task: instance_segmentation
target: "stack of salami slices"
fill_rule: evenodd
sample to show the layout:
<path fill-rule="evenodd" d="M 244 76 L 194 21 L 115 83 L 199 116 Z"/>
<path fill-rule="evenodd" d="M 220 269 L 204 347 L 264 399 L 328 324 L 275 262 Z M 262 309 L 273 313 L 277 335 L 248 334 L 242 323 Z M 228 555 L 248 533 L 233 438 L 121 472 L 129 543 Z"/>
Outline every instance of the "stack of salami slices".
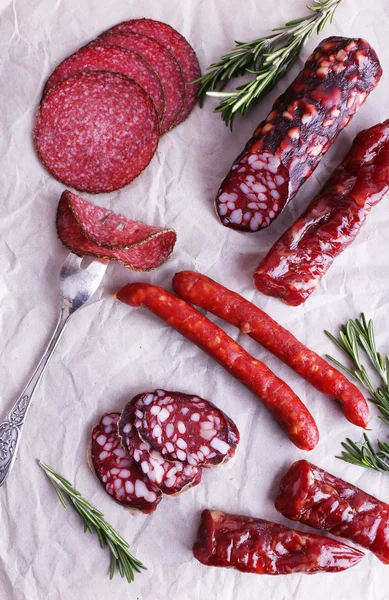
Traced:
<path fill-rule="evenodd" d="M 239 441 L 239 431 L 230 418 L 210 402 L 199 397 L 177 392 L 168 392 L 161 389 L 136 396 L 125 407 L 122 413 L 105 414 L 93 430 L 90 457 L 93 470 L 107 492 L 118 502 L 133 512 L 153 512 L 164 495 L 177 495 L 189 488 L 199 484 L 202 476 L 202 469 L 222 464 L 234 455 Z"/>
<path fill-rule="evenodd" d="M 190 83 L 200 77 L 200 67 L 194 50 L 182 35 L 168 25 L 151 19 L 136 19 L 119 24 L 100 35 L 97 39 L 70 56 L 58 65 L 45 84 L 34 131 L 34 140 L 39 157 L 48 169 L 57 179 L 78 190 L 93 193 L 111 192 L 128 184 L 148 165 L 156 150 L 160 136 L 185 120 L 195 106 L 199 85 Z"/>

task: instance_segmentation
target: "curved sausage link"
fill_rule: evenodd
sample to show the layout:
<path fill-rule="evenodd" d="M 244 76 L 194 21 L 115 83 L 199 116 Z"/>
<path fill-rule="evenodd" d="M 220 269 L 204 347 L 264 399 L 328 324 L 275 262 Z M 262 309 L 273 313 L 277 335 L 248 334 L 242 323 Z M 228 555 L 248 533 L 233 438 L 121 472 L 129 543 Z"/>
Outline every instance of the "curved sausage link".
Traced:
<path fill-rule="evenodd" d="M 230 171 L 221 184 L 215 201 L 217 214 L 223 225 L 243 231 L 254 232 L 269 226 L 316 168 L 339 134 L 364 102 L 381 78 L 382 70 L 376 53 L 366 41 L 358 38 L 330 37 L 320 43 L 308 60 L 298 77 L 278 99 L 266 120 L 259 125 L 243 151 L 234 162 Z"/>
<path fill-rule="evenodd" d="M 241 333 L 246 333 L 304 378 L 321 392 L 339 401 L 345 416 L 351 423 L 366 428 L 369 418 L 369 408 L 366 400 L 357 387 L 353 384 L 339 371 L 318 355 L 296 339 L 292 334 L 259 308 L 236 293 L 228 289 L 206 276 L 199 273 L 188 271 L 183 271 L 176 274 L 173 280 L 173 286 L 176 293 L 185 300 L 208 311 L 240 329 Z"/>
<path fill-rule="evenodd" d="M 145 306 L 212 357 L 236 378 L 253 392 L 264 403 L 287 433 L 292 442 L 298 447 L 305 450 L 311 450 L 318 444 L 319 434 L 315 421 L 309 411 L 287 384 L 280 379 L 264 364 L 254 358 L 222 330 L 189 304 L 168 292 L 162 288 L 144 283 L 133 283 L 123 287 L 116 295 L 119 300 L 132 306 Z"/>

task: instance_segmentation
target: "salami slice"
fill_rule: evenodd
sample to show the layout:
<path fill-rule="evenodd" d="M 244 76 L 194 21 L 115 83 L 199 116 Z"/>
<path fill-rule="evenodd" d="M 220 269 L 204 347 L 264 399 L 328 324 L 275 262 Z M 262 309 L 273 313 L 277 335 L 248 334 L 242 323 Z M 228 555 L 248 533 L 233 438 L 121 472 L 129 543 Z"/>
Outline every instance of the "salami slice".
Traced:
<path fill-rule="evenodd" d="M 158 76 L 150 64 L 139 55 L 123 48 L 106 44 L 97 44 L 84 47 L 61 62 L 52 73 L 45 85 L 43 93 L 44 98 L 49 90 L 62 80 L 84 71 L 92 71 L 101 70 L 119 73 L 133 79 L 137 83 L 148 93 L 153 100 L 160 119 L 163 117 L 165 100 L 162 85 Z"/>
<path fill-rule="evenodd" d="M 161 44 L 157 40 L 142 34 L 134 32 L 129 32 L 125 33 L 108 31 L 102 34 L 97 40 L 98 44 L 103 43 L 121 47 L 136 52 L 144 58 L 153 68 L 161 80 L 165 97 L 165 111 L 161 126 L 161 134 L 166 132 L 176 125 L 180 116 L 184 101 L 185 95 L 185 84 L 180 67 L 171 53 Z"/>
<path fill-rule="evenodd" d="M 184 105 L 178 121 L 182 121 L 188 116 L 195 106 L 200 85 L 199 83 L 191 84 L 193 81 L 198 79 L 201 75 L 199 63 L 195 51 L 186 39 L 178 32 L 169 25 L 165 23 L 151 19 L 141 18 L 123 22 L 109 30 L 124 33 L 131 31 L 136 31 L 152 37 L 156 39 L 168 49 L 181 67 L 185 82 L 185 98 Z"/>
<path fill-rule="evenodd" d="M 259 125 L 243 151 L 235 161 L 229 173 L 223 181 L 216 197 L 216 211 L 223 225 L 243 231 L 254 232 L 269 226 L 316 168 L 339 134 L 348 123 L 381 79 L 382 71 L 377 55 L 365 40 L 339 37 L 332 37 L 323 41 L 315 50 L 296 79 L 276 102 L 266 120 Z"/>
<path fill-rule="evenodd" d="M 59 238 L 71 251 L 79 255 L 88 255 L 117 261 L 134 270 L 141 271 L 148 271 L 159 267 L 168 259 L 173 250 L 176 239 L 176 234 L 174 230 L 154 227 L 136 221 L 132 221 L 122 216 L 88 202 L 69 191 L 65 191 L 61 196 L 57 213 L 57 230 Z"/>
<path fill-rule="evenodd" d="M 57 179 L 74 188 L 92 193 L 98 193 L 114 191 L 128 184 L 148 165 L 157 147 L 159 135 L 159 125 L 154 103 L 145 91 L 134 81 L 120 74 L 106 71 L 80 73 L 64 80 L 49 91 L 40 106 L 34 132 L 35 144 L 39 157 L 48 169 Z"/>
<path fill-rule="evenodd" d="M 155 484 L 164 494 L 171 495 L 177 495 L 191 487 L 198 485 L 201 481 L 202 469 L 179 461 L 169 462 L 156 450 L 152 446 L 146 442 L 141 440 L 134 425 L 135 413 L 134 403 L 142 396 L 137 396 L 127 404 L 121 415 L 118 429 L 119 435 L 125 448 L 151 482 Z"/>
<path fill-rule="evenodd" d="M 135 412 L 135 419 L 134 423 L 141 439 L 147 442 L 161 453 L 168 460 L 177 460 L 195 466 L 211 467 L 225 462 L 234 455 L 239 441 L 239 432 L 236 426 L 228 416 L 211 403 L 198 397 L 176 392 L 170 392 L 163 390 L 156 390 L 155 392 L 143 394 L 134 404 Z"/>
<path fill-rule="evenodd" d="M 91 460 L 95 473 L 107 492 L 113 497 L 115 501 L 131 509 L 136 509 L 145 513 L 154 512 L 162 497 L 160 490 L 154 485 L 149 480 L 142 472 L 136 463 L 121 446 L 117 430 L 120 414 L 116 413 L 104 414 L 92 431 Z"/>

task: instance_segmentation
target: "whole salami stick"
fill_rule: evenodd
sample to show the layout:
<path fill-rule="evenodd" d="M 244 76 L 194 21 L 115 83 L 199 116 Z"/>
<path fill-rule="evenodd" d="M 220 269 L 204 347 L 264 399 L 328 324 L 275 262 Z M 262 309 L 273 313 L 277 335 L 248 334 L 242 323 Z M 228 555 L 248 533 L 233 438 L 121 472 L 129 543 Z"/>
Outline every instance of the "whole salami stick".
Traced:
<path fill-rule="evenodd" d="M 145 306 L 212 357 L 236 378 L 252 391 L 264 403 L 287 433 L 292 442 L 298 447 L 305 450 L 311 450 L 318 444 L 319 434 L 315 421 L 309 411 L 287 384 L 280 379 L 264 364 L 254 358 L 222 330 L 189 304 L 159 287 L 143 283 L 135 283 L 124 286 L 117 294 L 117 299 L 134 307 Z"/>
<path fill-rule="evenodd" d="M 202 274 L 189 271 L 183 271 L 176 274 L 173 280 L 173 287 L 176 293 L 185 300 L 212 313 L 239 328 L 241 332 L 247 334 L 276 356 L 315 387 L 321 392 L 337 400 L 341 403 L 344 414 L 351 423 L 364 428 L 368 425 L 369 411 L 367 401 L 357 387 L 353 384 L 339 371 L 322 358 L 299 341 L 287 330 L 275 321 L 267 314 L 259 308 L 239 295 Z"/>
<path fill-rule="evenodd" d="M 329 531 L 333 535 L 349 539 L 374 553 L 384 564 L 389 564 L 389 505 L 368 494 L 357 487 L 304 460 L 294 463 L 280 481 L 280 494 L 275 502 L 276 509 L 286 517 L 300 522 L 316 529 Z"/>
<path fill-rule="evenodd" d="M 258 267 L 254 274 L 254 283 L 258 290 L 267 295 L 279 297 L 286 303 L 293 306 L 300 305 L 312 294 L 335 259 L 357 236 L 372 207 L 382 199 L 389 189 L 389 119 L 383 123 L 361 132 L 355 139 L 350 151 L 341 164 L 335 171 L 317 198 L 310 204 L 306 210 L 273 246 Z"/>
<path fill-rule="evenodd" d="M 326 572 L 339 572 L 354 566 L 363 558 L 364 554 L 358 550 L 331 538 L 290 529 L 282 525 L 257 518 L 228 514 L 219 511 L 204 510 L 202 514 L 197 539 L 193 547 L 193 553 L 196 559 L 207 566 L 228 567 L 242 572 L 273 575 L 282 575 L 299 572 L 307 573 Z"/>
<path fill-rule="evenodd" d="M 310 57 L 299 75 L 282 96 L 278 98 L 266 120 L 259 125 L 243 151 L 235 161 L 229 173 L 222 182 L 215 201 L 217 213 L 223 225 L 243 231 L 254 232 L 269 226 L 316 168 L 323 157 L 342 130 L 346 126 L 381 78 L 382 70 L 376 53 L 366 41 L 356 38 L 330 37 L 322 42 Z"/>

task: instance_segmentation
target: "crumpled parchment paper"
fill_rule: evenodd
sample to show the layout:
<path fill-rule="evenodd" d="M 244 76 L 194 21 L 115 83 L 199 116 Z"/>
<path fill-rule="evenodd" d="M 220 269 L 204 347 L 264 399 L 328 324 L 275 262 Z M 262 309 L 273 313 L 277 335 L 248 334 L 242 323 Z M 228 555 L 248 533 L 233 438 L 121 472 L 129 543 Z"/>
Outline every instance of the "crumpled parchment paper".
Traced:
<path fill-rule="evenodd" d="M 0 493 L 0 598 L 10 600 L 104 600 L 121 597 L 144 600 L 232 600 L 258 598 L 269 600 L 386 600 L 388 569 L 369 553 L 357 567 L 343 573 L 278 577 L 247 575 L 231 570 L 202 567 L 190 554 L 201 510 L 207 507 L 268 518 L 294 526 L 275 512 L 273 505 L 279 477 L 293 460 L 309 456 L 293 446 L 258 400 L 211 359 L 145 310 L 132 309 L 114 300 L 113 295 L 125 282 L 143 280 L 171 288 L 171 276 L 180 269 L 196 269 L 211 276 L 257 303 L 319 354 L 337 353 L 323 333 L 324 327 L 336 333 L 340 324 L 364 311 L 375 320 L 379 346 L 388 354 L 389 236 L 388 197 L 374 209 L 358 239 L 336 262 L 317 291 L 304 306 L 294 309 L 254 291 L 251 275 L 261 257 L 310 200 L 342 158 L 358 131 L 388 118 L 389 8 L 386 0 L 345 0 L 333 23 L 322 35 L 364 36 L 378 52 L 385 72 L 381 83 L 296 198 L 271 228 L 255 236 L 224 229 L 214 215 L 212 202 L 219 183 L 255 127 L 319 41 L 311 38 L 298 64 L 250 115 L 236 121 L 233 135 L 212 111 L 215 101 L 209 99 L 202 111 L 198 106 L 186 122 L 163 138 L 151 165 L 138 179 L 120 192 L 94 197 L 92 201 L 144 222 L 176 228 L 179 237 L 172 259 L 158 271 L 143 275 L 112 263 L 94 301 L 72 318 L 36 394 L 12 475 Z M 43 83 L 58 62 L 114 24 L 127 19 L 145 16 L 168 22 L 186 36 L 196 50 L 203 69 L 232 47 L 234 39 L 251 40 L 306 12 L 304 0 L 168 0 L 86 1 L 15 0 L 2 3 L 0 23 L 1 109 L 0 285 L 1 413 L 7 412 L 21 391 L 46 344 L 57 317 L 58 272 L 67 253 L 57 239 L 54 224 L 57 202 L 64 187 L 42 167 L 33 150 L 31 130 Z M 91 428 L 103 412 L 119 410 L 134 394 L 159 387 L 197 393 L 219 405 L 236 421 L 242 437 L 236 461 L 229 467 L 205 471 L 201 485 L 178 498 L 166 498 L 152 516 L 132 517 L 109 498 L 87 467 L 86 452 Z M 346 421 L 336 405 L 249 339 L 223 323 L 223 328 L 289 383 L 312 411 L 320 428 L 321 442 L 308 458 L 384 500 L 389 501 L 389 479 L 349 465 L 334 458 L 347 435 L 358 441 L 362 433 Z M 131 544 L 133 552 L 149 567 L 130 586 L 117 575 L 108 581 L 109 556 L 99 548 L 97 538 L 83 533 L 79 517 L 70 509 L 64 511 L 35 459 L 40 458 L 71 479 L 83 494 L 103 510 L 107 518 Z M 385 439 L 389 431 L 372 407 L 371 437 Z"/>

